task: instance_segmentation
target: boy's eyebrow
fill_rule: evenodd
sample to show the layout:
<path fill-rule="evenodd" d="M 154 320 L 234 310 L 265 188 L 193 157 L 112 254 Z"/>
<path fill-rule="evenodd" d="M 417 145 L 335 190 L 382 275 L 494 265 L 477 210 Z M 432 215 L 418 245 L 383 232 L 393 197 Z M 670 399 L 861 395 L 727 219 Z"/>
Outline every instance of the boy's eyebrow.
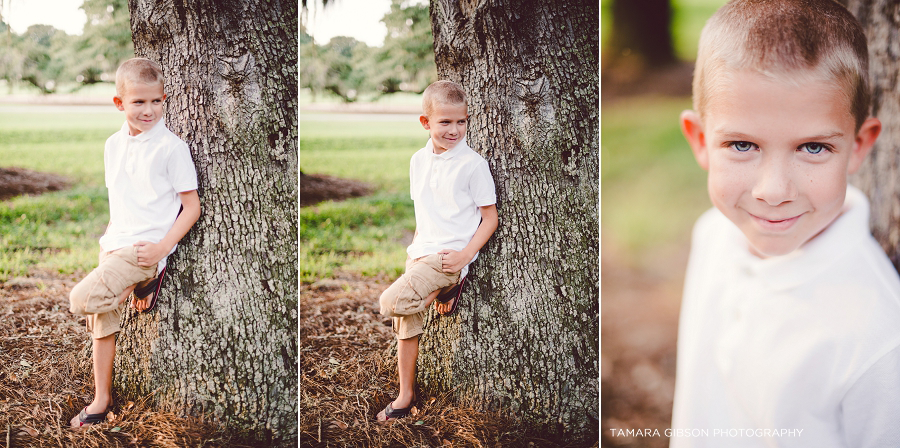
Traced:
<path fill-rule="evenodd" d="M 718 134 L 723 138 L 730 140 L 745 140 L 750 141 L 754 140 L 754 137 L 740 132 L 726 131 L 719 131 Z M 845 133 L 838 131 L 805 137 L 802 140 L 806 141 L 827 140 L 844 137 Z"/>

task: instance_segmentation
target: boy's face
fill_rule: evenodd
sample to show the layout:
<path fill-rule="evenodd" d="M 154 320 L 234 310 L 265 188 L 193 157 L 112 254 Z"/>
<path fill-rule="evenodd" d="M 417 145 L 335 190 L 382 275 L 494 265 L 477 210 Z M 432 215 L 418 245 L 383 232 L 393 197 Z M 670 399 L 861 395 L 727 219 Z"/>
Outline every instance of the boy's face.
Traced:
<path fill-rule="evenodd" d="M 130 135 L 134 136 L 152 129 L 162 117 L 163 111 L 163 102 L 166 97 L 161 84 L 150 84 L 126 82 L 122 99 L 114 96 L 114 103 L 119 110 L 125 112 L 130 131 Z"/>
<path fill-rule="evenodd" d="M 713 205 L 738 226 L 747 238 L 753 252 L 762 257 L 782 255 L 792 252 L 824 230 L 842 211 L 849 174 L 857 170 L 880 132 L 880 122 L 874 118 L 867 119 L 857 133 L 848 98 L 834 84 L 822 81 L 808 82 L 799 87 L 767 78 L 753 70 L 734 73 L 709 100 L 703 124 L 692 110 L 682 113 L 682 129 L 700 166 L 708 171 L 708 189 Z"/>
<path fill-rule="evenodd" d="M 462 103 L 458 104 L 444 104 L 439 102 L 434 104 L 430 116 L 420 115 L 420 121 L 422 125 L 430 134 L 435 153 L 439 154 L 451 149 L 465 137 L 468 117 L 466 105 Z"/>

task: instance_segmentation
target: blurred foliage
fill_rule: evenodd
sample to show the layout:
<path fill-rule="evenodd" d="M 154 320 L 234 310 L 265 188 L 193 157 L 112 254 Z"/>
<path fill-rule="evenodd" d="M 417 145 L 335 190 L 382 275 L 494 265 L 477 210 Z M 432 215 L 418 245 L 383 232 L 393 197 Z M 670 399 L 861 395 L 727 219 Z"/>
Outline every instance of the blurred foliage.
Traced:
<path fill-rule="evenodd" d="M 120 62 L 133 56 L 134 52 L 131 39 L 130 18 L 126 0 L 85 0 L 82 7 L 88 17 L 81 36 L 70 35 L 49 25 L 35 24 L 19 35 L 9 30 L 5 23 L 0 22 L 0 78 L 5 81 L 11 92 L 13 85 L 27 85 L 44 94 L 76 90 L 84 86 L 104 81 L 113 82 L 115 70 Z"/>
<path fill-rule="evenodd" d="M 671 0 L 672 13 L 671 30 L 676 55 L 680 60 L 691 61 L 695 59 L 700 32 L 706 21 L 716 10 L 725 4 L 728 0 Z M 605 52 L 612 37 L 613 28 L 612 7 L 613 0 L 601 0 L 601 40 Z"/>
<path fill-rule="evenodd" d="M 349 103 L 364 98 L 372 99 L 381 95 L 403 92 L 421 93 L 429 84 L 437 79 L 433 50 L 433 40 L 428 6 L 399 0 L 393 0 L 390 11 L 380 20 L 387 26 L 387 35 L 382 47 L 371 47 L 351 37 L 341 36 L 335 37 L 325 44 L 317 44 L 301 24 L 300 35 L 300 59 L 304 61 L 300 69 L 300 88 L 309 90 L 314 97 L 320 94 L 332 94 Z"/>

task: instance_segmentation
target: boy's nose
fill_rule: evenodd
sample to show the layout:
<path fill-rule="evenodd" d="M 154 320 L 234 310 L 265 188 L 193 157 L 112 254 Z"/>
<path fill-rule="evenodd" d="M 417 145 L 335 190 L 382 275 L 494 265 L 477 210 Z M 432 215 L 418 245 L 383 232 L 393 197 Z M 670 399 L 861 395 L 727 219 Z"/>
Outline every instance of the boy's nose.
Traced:
<path fill-rule="evenodd" d="M 785 161 L 779 161 L 771 160 L 763 162 L 759 170 L 755 184 L 752 190 L 753 197 L 764 201 L 771 206 L 776 206 L 796 199 L 798 192 L 796 186 L 791 177 L 791 166 Z"/>

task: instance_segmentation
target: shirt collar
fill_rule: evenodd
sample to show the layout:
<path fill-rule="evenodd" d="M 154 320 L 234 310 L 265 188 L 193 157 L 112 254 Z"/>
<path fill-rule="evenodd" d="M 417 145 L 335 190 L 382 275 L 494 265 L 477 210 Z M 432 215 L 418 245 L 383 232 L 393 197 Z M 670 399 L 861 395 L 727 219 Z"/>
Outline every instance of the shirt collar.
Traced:
<path fill-rule="evenodd" d="M 130 129 L 126 120 L 122 127 L 122 131 L 127 138 L 134 139 L 142 142 L 147 141 L 156 135 L 160 133 L 162 129 L 165 129 L 165 124 L 164 119 L 161 118 L 150 130 L 137 135 L 138 136 L 130 136 Z"/>
<path fill-rule="evenodd" d="M 803 284 L 832 266 L 848 251 L 862 243 L 861 239 L 869 236 L 869 203 L 867 198 L 858 188 L 848 185 L 843 211 L 830 225 L 818 235 L 794 251 L 785 255 L 761 259 L 753 255 L 747 250 L 741 251 L 741 264 L 748 274 L 760 280 L 775 290 L 784 290 Z M 738 229 L 743 246 L 748 247 L 748 243 Z"/>
<path fill-rule="evenodd" d="M 464 136 L 454 147 L 440 154 L 434 153 L 433 141 L 430 137 L 426 145 L 426 148 L 430 154 L 434 157 L 444 159 L 451 159 L 462 153 L 466 151 L 466 149 L 471 150 L 471 149 L 467 144 L 466 138 Z"/>

